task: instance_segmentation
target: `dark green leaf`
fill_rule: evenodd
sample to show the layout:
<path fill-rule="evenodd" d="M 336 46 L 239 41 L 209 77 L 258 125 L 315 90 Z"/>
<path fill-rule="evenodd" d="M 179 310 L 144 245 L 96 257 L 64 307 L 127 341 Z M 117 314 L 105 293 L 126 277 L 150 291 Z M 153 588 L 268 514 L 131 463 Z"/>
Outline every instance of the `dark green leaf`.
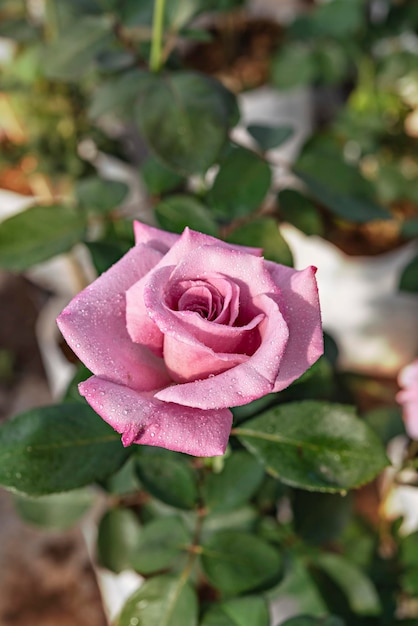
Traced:
<path fill-rule="evenodd" d="M 352 612 L 362 615 L 378 615 L 381 611 L 381 607 L 379 597 L 375 588 L 371 580 L 358 568 L 339 554 L 323 553 L 318 555 L 315 560 L 315 566 L 320 568 L 339 586 L 346 596 Z"/>
<path fill-rule="evenodd" d="M 76 373 L 70 382 L 67 388 L 63 399 L 65 403 L 75 402 L 79 402 L 85 404 L 85 400 L 80 394 L 78 390 L 78 384 L 84 381 L 92 375 L 90 371 L 83 364 L 79 363 L 77 367 Z"/>
<path fill-rule="evenodd" d="M 399 435 L 404 435 L 406 434 L 404 422 L 402 418 L 402 411 L 400 406 L 394 406 L 390 407 L 380 407 L 367 412 L 363 417 L 371 428 L 374 430 L 384 444 L 387 445 L 391 439 Z"/>
<path fill-rule="evenodd" d="M 342 621 L 339 617 L 333 616 L 317 617 L 313 617 L 305 615 L 301 615 L 292 618 L 283 622 L 282 626 L 344 626 L 345 622 Z"/>
<path fill-rule="evenodd" d="M 297 190 L 289 189 L 285 189 L 278 193 L 278 198 L 280 214 L 283 220 L 293 225 L 307 235 L 323 235 L 324 230 L 321 218 L 318 210 L 312 201 Z"/>
<path fill-rule="evenodd" d="M 158 195 L 178 188 L 184 181 L 184 177 L 171 170 L 166 167 L 157 159 L 150 154 L 143 163 L 141 167 L 141 174 L 149 193 L 153 195 Z"/>
<path fill-rule="evenodd" d="M 401 235 L 406 238 L 413 238 L 418 237 L 418 218 L 413 218 L 406 220 L 402 223 L 401 228 Z"/>
<path fill-rule="evenodd" d="M 194 589 L 188 584 L 185 576 L 177 577 L 170 575 L 165 575 L 152 578 L 144 582 L 140 589 L 132 595 L 123 608 L 116 626 L 174 626 L 197 626 L 197 619 L 198 607 L 196 595 Z"/>
<path fill-rule="evenodd" d="M 189 72 L 178 72 L 174 74 L 150 76 L 145 83 L 141 83 L 136 112 L 136 118 L 140 131 L 152 151 L 169 167 L 183 175 L 204 172 L 216 161 L 227 140 L 229 129 L 236 117 L 237 107 L 235 97 L 216 81 L 200 74 Z"/>
<path fill-rule="evenodd" d="M 269 611 L 266 601 L 260 596 L 246 596 L 248 597 L 234 599 L 213 605 L 204 616 L 201 626 L 269 626 L 270 622 Z"/>
<path fill-rule="evenodd" d="M 241 147 L 233 147 L 220 162 L 220 168 L 208 196 L 208 201 L 217 215 L 230 219 L 244 216 L 256 210 L 261 204 L 270 188 L 271 180 L 271 169 L 267 162 L 254 152 Z"/>
<path fill-rule="evenodd" d="M 268 472 L 287 484 L 305 489 L 330 492 L 343 491 L 362 485 L 376 476 L 388 463 L 383 446 L 375 434 L 364 422 L 357 418 L 353 407 L 316 401 L 302 401 L 275 407 L 234 430 L 240 441 L 264 463 Z"/>
<path fill-rule="evenodd" d="M 289 126 L 276 126 L 278 127 L 256 124 L 252 124 L 247 127 L 248 131 L 258 144 L 263 151 L 267 151 L 273 148 L 280 146 L 293 136 L 294 132 L 294 128 Z"/>
<path fill-rule="evenodd" d="M 307 85 L 313 82 L 317 71 L 312 53 L 311 47 L 303 43 L 295 42 L 280 48 L 272 59 L 271 74 L 273 85 L 280 89 L 287 89 L 302 85 Z"/>
<path fill-rule="evenodd" d="M 214 586 L 229 595 L 233 595 L 263 587 L 270 586 L 277 582 L 282 568 L 281 558 L 277 550 L 256 535 L 232 530 L 225 530 L 214 534 L 202 545 L 202 552 L 201 556 L 202 566 L 207 577 Z"/>
<path fill-rule="evenodd" d="M 97 546 L 98 556 L 98 560 L 101 565 L 117 573 L 131 566 L 132 558 L 132 552 L 136 547 L 138 543 L 140 534 L 140 526 L 136 515 L 129 509 L 117 508 L 107 511 L 100 521 L 98 528 Z"/>
<path fill-rule="evenodd" d="M 131 556 L 131 563 L 135 570 L 144 575 L 148 575 L 170 567 L 174 564 L 177 564 L 179 559 L 182 554 L 187 554 L 186 548 L 192 541 L 191 534 L 186 528 L 181 518 L 176 516 L 165 516 L 156 519 L 145 525 L 139 538 L 139 542 L 134 552 Z"/>
<path fill-rule="evenodd" d="M 103 179 L 96 176 L 82 179 L 76 186 L 76 191 L 79 202 L 84 208 L 101 213 L 106 213 L 118 207 L 126 197 L 128 190 L 128 184 L 118 181 Z"/>
<path fill-rule="evenodd" d="M 48 78 L 66 81 L 78 81 L 81 75 L 90 69 L 96 56 L 106 48 L 112 40 L 112 23 L 108 16 L 84 16 L 72 24 L 55 42 L 45 48 L 43 69 Z"/>
<path fill-rule="evenodd" d="M 178 453 L 163 449 L 142 446 L 136 459 L 137 470 L 140 481 L 153 496 L 165 503 L 177 508 L 186 509 L 193 508 L 197 499 L 196 477 L 186 458 Z"/>
<path fill-rule="evenodd" d="M 262 248 L 264 257 L 269 260 L 286 265 L 293 266 L 293 258 L 289 246 L 281 234 L 278 223 L 272 218 L 264 217 L 255 219 L 233 230 L 228 236 L 227 240 L 231 243 L 247 246 L 258 247 Z"/>
<path fill-rule="evenodd" d="M 162 200 L 154 209 L 157 220 L 162 228 L 171 232 L 182 233 L 187 226 L 193 230 L 205 233 L 216 237 L 218 233 L 217 225 L 208 208 L 195 197 L 181 194 L 177 195 L 172 195 L 166 199 Z"/>
<path fill-rule="evenodd" d="M 338 494 L 318 493 L 314 493 L 305 491 L 295 490 L 293 493 L 293 504 L 292 508 L 294 516 L 294 526 L 297 533 L 307 542 L 316 544 L 329 543 L 337 539 L 350 521 L 352 514 L 352 499 L 349 493 L 346 497 Z"/>
<path fill-rule="evenodd" d="M 40 495 L 75 489 L 95 481 L 100 480 L 113 473 L 122 465 L 128 454 L 120 442 L 120 438 L 89 406 L 78 403 L 43 407 L 26 412 L 3 424 L 0 429 L 0 484 L 8 488 L 31 495 Z"/>
<path fill-rule="evenodd" d="M 19 494 L 14 494 L 14 503 L 19 515 L 25 522 L 48 529 L 59 530 L 63 530 L 69 528 L 80 520 L 80 519 L 93 504 L 95 499 L 92 491 L 88 489 L 69 491 L 69 492 L 38 497 L 30 497 Z"/>
<path fill-rule="evenodd" d="M 255 493 L 261 484 L 264 476 L 264 469 L 255 458 L 244 451 L 235 451 L 232 455 L 225 460 L 224 467 L 220 473 L 213 473 L 208 475 L 204 487 L 204 501 L 209 510 L 228 510 L 237 508 L 246 503 Z"/>
<path fill-rule="evenodd" d="M 107 270 L 115 263 L 120 260 L 123 255 L 127 253 L 130 248 L 130 244 L 117 239 L 111 242 L 106 241 L 88 242 L 84 242 L 90 253 L 94 267 L 99 275 Z"/>
<path fill-rule="evenodd" d="M 140 82 L 148 79 L 148 73 L 143 70 L 135 69 L 114 77 L 100 84 L 96 91 L 94 92 L 88 112 L 90 118 L 94 120 L 110 112 L 125 119 L 132 119 L 135 102 L 138 96 Z"/>
<path fill-rule="evenodd" d="M 399 289 L 402 291 L 411 292 L 413 293 L 418 292 L 418 255 L 412 259 L 404 269 L 401 275 L 399 285 Z"/>
<path fill-rule="evenodd" d="M 67 206 L 61 205 L 51 205 L 47 206 L 34 206 L 6 220 L 0 224 L 0 267 L 16 271 L 22 271 L 37 263 L 43 262 L 56 255 L 68 251 L 83 237 L 86 225 L 83 216 Z"/>

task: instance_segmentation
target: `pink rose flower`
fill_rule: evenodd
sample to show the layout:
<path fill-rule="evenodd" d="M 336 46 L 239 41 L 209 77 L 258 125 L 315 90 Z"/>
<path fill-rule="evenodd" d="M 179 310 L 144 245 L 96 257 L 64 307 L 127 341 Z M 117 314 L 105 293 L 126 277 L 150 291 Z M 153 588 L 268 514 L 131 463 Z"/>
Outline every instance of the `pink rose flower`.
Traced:
<path fill-rule="evenodd" d="M 61 332 L 72 349 L 95 375 L 79 385 L 80 392 L 99 415 L 121 434 L 124 446 L 135 443 L 158 446 L 198 456 L 211 456 L 224 454 L 231 428 L 232 414 L 229 407 L 246 404 L 269 393 L 282 390 L 303 374 L 323 353 L 320 313 L 314 267 L 299 271 L 264 260 L 257 249 L 231 245 L 206 235 L 186 229 L 180 236 L 135 222 L 136 245 L 119 261 L 71 301 L 57 320 Z"/>
<path fill-rule="evenodd" d="M 398 378 L 398 382 L 401 388 L 403 388 L 397 395 L 397 400 L 403 407 L 403 416 L 406 430 L 409 436 L 414 439 L 418 439 L 418 360 L 415 360 L 400 371 Z"/>

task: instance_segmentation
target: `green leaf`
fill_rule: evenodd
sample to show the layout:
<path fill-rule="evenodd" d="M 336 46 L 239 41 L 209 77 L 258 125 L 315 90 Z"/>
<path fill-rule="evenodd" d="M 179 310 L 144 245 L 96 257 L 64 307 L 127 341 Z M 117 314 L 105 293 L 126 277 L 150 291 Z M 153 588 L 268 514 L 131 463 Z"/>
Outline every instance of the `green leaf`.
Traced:
<path fill-rule="evenodd" d="M 96 56 L 106 48 L 113 39 L 112 30 L 112 22 L 108 16 L 83 16 L 63 32 L 57 40 L 45 48 L 43 66 L 45 74 L 48 78 L 66 81 L 78 81 L 80 76 L 90 69 Z"/>
<path fill-rule="evenodd" d="M 84 217 L 68 206 L 60 205 L 50 205 L 46 206 L 34 206 L 6 220 L 0 224 L 0 267 L 14 271 L 22 271 L 38 263 L 45 261 L 54 256 L 68 251 L 83 238 L 86 225 Z"/>
<path fill-rule="evenodd" d="M 182 233 L 187 226 L 193 230 L 205 233 L 214 237 L 218 236 L 218 229 L 215 221 L 208 208 L 195 197 L 183 194 L 171 196 L 157 204 L 154 209 L 157 220 L 162 228 L 171 232 Z"/>
<path fill-rule="evenodd" d="M 401 236 L 407 238 L 413 238 L 418 237 L 418 218 L 412 218 L 402 222 L 401 229 Z"/>
<path fill-rule="evenodd" d="M 307 235 L 323 235 L 324 231 L 321 217 L 318 210 L 312 201 L 297 190 L 289 189 L 284 189 L 278 193 L 278 199 L 280 214 L 283 220 L 293 225 Z"/>
<path fill-rule="evenodd" d="M 203 495 L 206 506 L 210 511 L 223 510 L 229 510 L 237 508 L 249 501 L 259 488 L 264 477 L 264 469 L 256 459 L 251 455 L 244 451 L 235 451 L 232 455 L 225 460 L 224 467 L 220 473 L 212 473 L 207 476 L 204 486 Z"/>
<path fill-rule="evenodd" d="M 273 57 L 271 69 L 271 79 L 274 86 L 280 89 L 287 89 L 302 85 L 306 85 L 313 82 L 317 71 L 310 46 L 299 42 L 294 42 L 280 48 Z"/>
<path fill-rule="evenodd" d="M 108 269 L 115 263 L 120 260 L 123 255 L 127 253 L 131 246 L 130 244 L 119 239 L 116 239 L 111 242 L 106 241 L 88 242 L 84 242 L 90 253 L 94 267 L 99 275 L 106 271 Z"/>
<path fill-rule="evenodd" d="M 258 144 L 263 151 L 267 151 L 281 145 L 293 136 L 294 132 L 294 128 L 289 126 L 276 126 L 278 127 L 258 124 L 252 124 L 247 127 L 248 131 Z"/>
<path fill-rule="evenodd" d="M 77 364 L 77 369 L 65 392 L 63 400 L 66 403 L 78 402 L 84 404 L 86 403 L 85 399 L 81 396 L 78 390 L 78 385 L 82 382 L 88 378 L 93 374 L 81 363 Z"/>
<path fill-rule="evenodd" d="M 354 0 L 332 0 L 334 1 L 318 5 L 312 16 L 312 21 L 314 29 L 314 34 L 319 37 L 326 36 L 336 39 L 353 36 L 365 23 L 364 7 L 362 1 Z"/>
<path fill-rule="evenodd" d="M 225 511 L 219 511 L 211 512 L 204 518 L 202 530 L 202 540 L 205 540 L 215 532 L 226 530 L 237 530 L 253 532 L 259 519 L 258 511 L 252 506 L 248 505 L 243 507 Z"/>
<path fill-rule="evenodd" d="M 259 247 L 263 249 L 264 257 L 269 260 L 286 265 L 293 266 L 293 260 L 292 254 L 287 243 L 281 235 L 278 223 L 273 218 L 265 217 L 261 217 L 253 220 L 233 230 L 228 236 L 227 241 L 231 243 L 247 246 Z"/>
<path fill-rule="evenodd" d="M 3 424 L 0 428 L 0 484 L 8 488 L 31 495 L 40 495 L 75 489 L 106 477 L 114 472 L 122 465 L 129 453 L 121 444 L 119 435 L 100 418 L 89 406 L 79 403 L 42 407 L 26 412 Z"/>
<path fill-rule="evenodd" d="M 240 441 L 265 464 L 267 471 L 287 484 L 309 490 L 333 492 L 344 491 L 365 484 L 377 475 L 388 463 L 383 446 L 373 431 L 362 421 L 356 417 L 354 408 L 338 404 L 307 400 L 278 406 L 234 429 L 233 434 L 237 435 Z"/>
<path fill-rule="evenodd" d="M 269 611 L 266 601 L 260 596 L 246 596 L 248 597 L 234 599 L 213 605 L 205 614 L 200 626 L 269 626 L 270 622 Z"/>
<path fill-rule="evenodd" d="M 400 279 L 399 285 L 399 289 L 402 291 L 410 292 L 414 293 L 418 291 L 418 255 L 416 255 L 408 264 L 403 270 Z"/>
<path fill-rule="evenodd" d="M 322 553 L 315 558 L 315 565 L 321 569 L 339 586 L 346 596 L 351 609 L 354 613 L 362 615 L 378 615 L 381 611 L 380 599 L 372 582 L 360 569 L 338 554 Z"/>
<path fill-rule="evenodd" d="M 151 155 L 149 155 L 142 164 L 141 169 L 141 175 L 150 194 L 157 195 L 174 190 L 183 184 L 184 178 L 175 172 L 164 166 L 158 159 Z"/>
<path fill-rule="evenodd" d="M 236 117 L 237 106 L 235 97 L 215 80 L 199 74 L 190 72 L 179 72 L 172 74 L 150 75 L 145 83 L 141 82 L 136 110 L 136 118 L 140 131 L 149 147 L 166 166 L 184 175 L 206 171 L 218 158 L 227 141 L 229 129 Z"/>
<path fill-rule="evenodd" d="M 192 542 L 191 534 L 185 526 L 181 518 L 177 516 L 165 516 L 156 519 L 145 525 L 139 538 L 139 542 L 131 558 L 132 567 L 141 574 L 148 575 L 170 567 L 177 563 L 182 554 L 188 554 L 186 550 L 188 545 Z"/>
<path fill-rule="evenodd" d="M 76 192 L 79 202 L 84 208 L 101 213 L 107 213 L 118 207 L 126 197 L 128 191 L 128 187 L 126 183 L 118 181 L 103 179 L 95 176 L 82 179 L 76 186 Z"/>
<path fill-rule="evenodd" d="M 344 497 L 338 494 L 318 493 L 296 490 L 293 493 L 292 507 L 294 518 L 294 526 L 297 533 L 306 542 L 316 544 L 330 543 L 338 538 L 348 524 L 352 516 L 352 499 L 349 494 Z"/>
<path fill-rule="evenodd" d="M 137 516 L 129 509 L 116 508 L 107 511 L 100 521 L 98 528 L 97 547 L 99 564 L 111 570 L 118 573 L 131 566 L 131 556 L 138 543 L 141 530 Z"/>
<path fill-rule="evenodd" d="M 14 503 L 19 516 L 26 522 L 43 528 L 55 530 L 64 530 L 69 528 L 79 521 L 80 519 L 94 503 L 95 499 L 93 492 L 88 489 L 84 489 L 43 496 L 35 498 L 16 493 L 14 496 Z"/>
<path fill-rule="evenodd" d="M 100 84 L 93 94 L 90 105 L 88 110 L 88 114 L 91 119 L 95 120 L 108 113 L 111 113 L 125 119 L 132 119 L 135 102 L 138 96 L 140 82 L 148 79 L 148 73 L 143 70 L 134 69 L 113 77 Z"/>
<path fill-rule="evenodd" d="M 201 558 L 203 570 L 211 583 L 226 594 L 233 595 L 263 587 L 268 587 L 277 582 L 282 570 L 282 562 L 278 551 L 269 544 L 255 535 L 235 530 L 225 530 L 214 534 L 203 544 Z"/>
<path fill-rule="evenodd" d="M 186 458 L 179 453 L 159 448 L 141 446 L 136 459 L 136 466 L 139 479 L 144 486 L 154 497 L 171 506 L 182 509 L 189 509 L 195 506 L 197 499 L 196 477 Z"/>
<path fill-rule="evenodd" d="M 301 616 L 296 616 L 282 623 L 282 626 L 344 626 L 345 622 L 343 622 L 340 618 L 335 616 L 313 617 L 305 615 L 299 615 Z"/>
<path fill-rule="evenodd" d="M 174 626 L 197 626 L 198 605 L 195 590 L 188 584 L 185 576 L 178 577 L 170 575 L 164 575 L 151 578 L 143 583 L 140 589 L 131 596 L 123 608 L 116 626 L 119 626 Z"/>
<path fill-rule="evenodd" d="M 245 148 L 239 147 L 232 147 L 220 163 L 220 167 L 208 196 L 208 200 L 216 215 L 230 220 L 247 215 L 257 209 L 265 198 L 271 184 L 271 169 L 267 162 L 257 154 Z"/>

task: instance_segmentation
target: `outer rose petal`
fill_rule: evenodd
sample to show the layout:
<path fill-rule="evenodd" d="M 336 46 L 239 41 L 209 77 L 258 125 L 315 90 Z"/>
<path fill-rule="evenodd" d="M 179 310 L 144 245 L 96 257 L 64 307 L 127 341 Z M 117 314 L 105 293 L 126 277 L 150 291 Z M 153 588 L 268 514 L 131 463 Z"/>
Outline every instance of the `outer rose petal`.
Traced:
<path fill-rule="evenodd" d="M 122 434 L 122 441 L 125 446 L 135 443 L 157 446 L 197 456 L 215 456 L 224 454 L 230 433 L 232 422 L 232 413 L 227 409 L 202 411 L 157 400 L 149 393 L 140 393 L 124 386 L 118 385 L 98 377 L 92 377 L 79 385 L 80 392 L 96 412 L 118 432 Z"/>
<path fill-rule="evenodd" d="M 180 237 L 180 235 L 164 231 L 137 221 L 134 221 L 134 231 L 136 244 L 145 244 L 165 254 L 174 244 Z"/>
<path fill-rule="evenodd" d="M 160 388 L 167 384 L 170 380 L 163 362 L 142 346 L 132 342 L 126 329 L 125 316 L 126 305 L 125 300 L 125 293 L 127 289 L 150 271 L 161 258 L 161 253 L 144 245 L 136 245 L 125 256 L 74 298 L 57 319 L 58 325 L 67 343 L 93 373 L 142 391 Z"/>
<path fill-rule="evenodd" d="M 409 436 L 414 439 L 418 439 L 418 359 L 403 368 L 400 372 L 398 378 L 399 385 L 404 388 L 397 394 L 396 398 L 397 402 L 403 405 L 403 416 L 406 430 Z"/>
<path fill-rule="evenodd" d="M 289 333 L 286 323 L 282 316 L 277 303 L 267 294 L 262 294 L 255 299 L 254 303 L 265 315 L 265 319 L 260 323 L 261 345 L 246 362 L 213 377 L 188 383 L 174 385 L 157 392 L 155 397 L 164 401 L 202 409 L 221 408 L 231 406 L 240 406 L 269 393 L 273 390 L 281 363 L 281 359 L 286 349 Z"/>
<path fill-rule="evenodd" d="M 287 387 L 304 373 L 323 353 L 323 338 L 318 293 L 315 276 L 316 268 L 309 267 L 301 271 L 297 271 L 291 268 L 266 261 L 267 266 L 274 281 L 281 290 L 280 306 L 289 328 L 289 341 L 284 355 L 273 391 L 277 392 Z"/>

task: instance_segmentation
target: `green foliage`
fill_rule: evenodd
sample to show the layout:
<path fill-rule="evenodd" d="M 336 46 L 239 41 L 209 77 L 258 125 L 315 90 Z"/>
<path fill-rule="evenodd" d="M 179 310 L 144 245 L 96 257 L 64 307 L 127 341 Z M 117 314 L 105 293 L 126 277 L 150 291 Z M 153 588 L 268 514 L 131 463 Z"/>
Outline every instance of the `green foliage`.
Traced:
<path fill-rule="evenodd" d="M 233 229 L 226 239 L 231 243 L 247 246 L 258 247 L 262 248 L 264 257 L 269 260 L 282 264 L 292 266 L 293 262 L 292 254 L 287 243 L 280 233 L 279 226 L 275 219 L 267 217 L 259 217 Z"/>
<path fill-rule="evenodd" d="M 47 260 L 54 256 L 68 251 L 83 238 L 86 227 L 85 219 L 82 214 L 65 205 L 50 205 L 46 206 L 34 206 L 6 220 L 0 224 L 0 267 L 14 271 L 26 270 L 33 265 Z"/>
<path fill-rule="evenodd" d="M 315 204 L 307 197 L 298 191 L 291 189 L 284 189 L 278 193 L 278 199 L 280 214 L 283 220 L 293 225 L 307 235 L 323 235 L 323 227 L 321 218 Z"/>
<path fill-rule="evenodd" d="M 267 471 L 287 484 L 309 490 L 336 492 L 343 492 L 368 482 L 388 464 L 384 450 L 379 440 L 366 424 L 357 418 L 353 407 L 314 401 L 304 401 L 279 406 L 271 409 L 234 430 L 241 442 L 265 464 Z"/>
<path fill-rule="evenodd" d="M 93 175 L 92 177 L 84 178 L 77 184 L 76 191 L 79 202 L 82 207 L 90 211 L 94 211 L 106 213 L 116 208 L 122 203 L 126 196 L 128 191 L 128 187 L 125 183 L 118 181 L 102 179 Z"/>
<path fill-rule="evenodd" d="M 268 607 L 266 601 L 260 596 L 247 596 L 241 598 L 225 601 L 219 604 L 213 605 L 205 614 L 200 626 L 269 626 L 270 621 Z"/>
<path fill-rule="evenodd" d="M 183 175 L 205 172 L 218 158 L 227 141 L 228 130 L 237 117 L 237 106 L 234 96 L 219 83 L 200 74 L 189 72 L 179 72 L 150 77 L 139 84 L 138 99 L 136 109 L 136 118 L 138 126 L 151 151 L 168 167 Z"/>
<path fill-rule="evenodd" d="M 270 587 L 277 582 L 282 570 L 282 563 L 279 553 L 275 548 L 253 534 L 229 530 L 224 530 L 213 534 L 202 546 L 201 561 L 205 574 L 213 585 L 227 595 L 234 595 L 264 587 Z"/>
<path fill-rule="evenodd" d="M 171 506 L 182 509 L 189 509 L 195 506 L 197 499 L 197 492 L 196 477 L 185 455 L 164 449 L 141 446 L 136 456 L 136 469 L 141 482 L 154 497 Z"/>
<path fill-rule="evenodd" d="M 73 403 L 46 407 L 32 410 L 18 416 L 0 427 L 0 484 L 13 490 L 31 495 L 41 495 L 74 489 L 102 479 L 116 471 L 122 464 L 129 453 L 123 448 L 118 435 L 89 407 L 80 403 Z"/>
<path fill-rule="evenodd" d="M 401 291 L 417 293 L 418 289 L 418 255 L 416 255 L 408 264 L 403 270 L 400 278 L 399 287 Z"/>
<path fill-rule="evenodd" d="M 142 164 L 141 170 L 141 174 L 145 183 L 149 193 L 153 195 L 158 195 L 175 190 L 186 180 L 182 176 L 164 166 L 158 159 L 151 155 L 149 155 Z"/>
<path fill-rule="evenodd" d="M 336 616 L 317 617 L 313 617 L 302 615 L 290 619 L 283 623 L 283 626 L 344 626 L 344 622 Z"/>
<path fill-rule="evenodd" d="M 220 162 L 220 168 L 208 196 L 208 200 L 216 215 L 230 220 L 248 215 L 260 207 L 270 187 L 271 181 L 271 170 L 267 162 L 255 153 L 242 147 L 232 147 Z"/>
<path fill-rule="evenodd" d="M 293 136 L 294 132 L 293 127 L 287 126 L 280 126 L 276 127 L 272 126 L 257 124 L 250 124 L 247 128 L 248 131 L 258 144 L 262 151 L 266 151 L 280 146 Z"/>
<path fill-rule="evenodd" d="M 139 541 L 134 551 L 130 556 L 130 562 L 136 571 L 144 575 L 149 575 L 169 568 L 174 565 L 178 565 L 181 556 L 187 554 L 187 548 L 192 540 L 191 534 L 188 530 L 180 517 L 174 516 L 165 516 L 153 520 L 144 526 L 139 538 Z"/>
<path fill-rule="evenodd" d="M 156 217 L 160 226 L 164 229 L 172 232 L 181 233 L 187 226 L 193 230 L 199 231 L 214 236 L 218 236 L 218 228 L 216 223 L 208 208 L 196 198 L 192 196 L 183 194 L 172 195 L 168 198 L 161 201 L 154 208 Z"/>
<path fill-rule="evenodd" d="M 184 576 L 162 575 L 153 578 L 144 582 L 140 589 L 132 595 L 124 607 L 117 622 L 117 626 L 132 626 L 136 624 L 146 626 L 191 626 L 197 626 L 197 616 L 198 610 L 196 594 Z"/>
<path fill-rule="evenodd" d="M 97 546 L 98 556 L 98 560 L 101 565 L 115 572 L 120 572 L 128 568 L 131 564 L 131 554 L 138 544 L 140 533 L 140 527 L 136 515 L 128 509 L 120 508 L 115 508 L 107 511 L 100 521 L 98 528 Z"/>
<path fill-rule="evenodd" d="M 60 530 L 64 530 L 76 524 L 89 509 L 93 506 L 95 499 L 93 492 L 87 488 L 82 489 L 42 496 L 32 497 L 17 493 L 14 494 L 14 505 L 20 517 L 26 522 L 45 529 Z"/>

